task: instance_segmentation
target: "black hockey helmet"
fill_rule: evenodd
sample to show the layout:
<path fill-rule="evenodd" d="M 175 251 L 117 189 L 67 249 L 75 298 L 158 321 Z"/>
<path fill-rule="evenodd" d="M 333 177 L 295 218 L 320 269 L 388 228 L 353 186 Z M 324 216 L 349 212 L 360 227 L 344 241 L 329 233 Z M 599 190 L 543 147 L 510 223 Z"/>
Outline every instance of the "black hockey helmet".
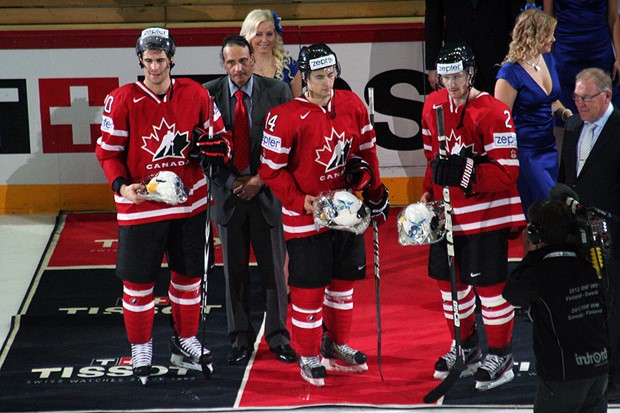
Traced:
<path fill-rule="evenodd" d="M 154 27 L 145 29 L 142 31 L 140 36 L 137 40 L 136 47 L 136 54 L 140 57 L 145 50 L 162 50 L 170 57 L 174 56 L 176 47 L 172 36 L 167 29 Z"/>
<path fill-rule="evenodd" d="M 324 43 L 318 43 L 308 46 L 301 47 L 297 63 L 303 82 L 305 83 L 311 71 L 325 68 L 335 66 L 336 75 L 340 77 L 340 65 L 334 52 Z"/>
<path fill-rule="evenodd" d="M 437 59 L 436 66 L 437 74 L 438 76 L 458 73 L 462 71 L 466 71 L 469 77 L 469 82 L 470 86 L 474 84 L 475 68 L 476 68 L 475 57 L 471 49 L 465 43 L 445 44 L 440 51 Z"/>

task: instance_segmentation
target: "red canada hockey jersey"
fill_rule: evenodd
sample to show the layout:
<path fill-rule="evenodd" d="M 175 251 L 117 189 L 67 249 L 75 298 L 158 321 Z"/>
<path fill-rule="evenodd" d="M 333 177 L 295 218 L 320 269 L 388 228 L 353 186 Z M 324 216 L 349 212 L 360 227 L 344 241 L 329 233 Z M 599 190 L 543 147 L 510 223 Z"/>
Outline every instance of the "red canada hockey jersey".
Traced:
<path fill-rule="evenodd" d="M 375 132 L 370 122 L 366 107 L 354 92 L 343 90 L 335 90 L 327 107 L 322 107 L 308 101 L 304 97 L 300 97 L 272 109 L 267 115 L 262 144 L 262 161 L 259 170 L 260 177 L 271 189 L 282 203 L 284 232 L 287 239 L 318 234 L 312 214 L 305 213 L 303 208 L 305 195 L 318 196 L 322 191 L 349 189 L 344 177 L 345 163 L 353 156 L 358 156 L 367 161 L 373 171 L 374 177 L 370 187 L 380 186 L 380 176 L 376 151 Z"/>
<path fill-rule="evenodd" d="M 137 205 L 115 193 L 118 225 L 133 225 L 192 216 L 206 209 L 207 182 L 197 159 L 190 159 L 189 152 L 193 131 L 196 126 L 209 128 L 208 112 L 210 96 L 207 90 L 192 79 L 173 79 L 171 87 L 163 98 L 158 97 L 141 82 L 126 85 L 116 89 L 107 96 L 104 105 L 100 138 L 97 143 L 96 155 L 110 184 L 120 177 L 124 177 L 131 183 L 140 181 L 149 175 L 165 170 L 174 172 L 180 177 L 189 191 L 188 199 L 185 203 L 172 206 L 162 202 L 145 201 Z M 219 112 L 214 102 L 214 132 L 227 134 Z"/>
<path fill-rule="evenodd" d="M 430 163 L 439 152 L 436 115 L 434 108 L 438 105 L 443 106 L 447 150 L 448 154 L 465 154 L 476 161 L 475 177 L 472 176 L 472 193 L 469 197 L 458 187 L 450 187 L 450 198 L 453 208 L 453 231 L 455 235 L 467 235 L 506 228 L 519 228 L 526 225 L 516 184 L 519 172 L 519 166 L 516 136 L 510 109 L 503 103 L 485 92 L 470 100 L 466 107 L 462 127 L 457 129 L 461 118 L 464 105 L 456 107 L 454 101 L 450 98 L 445 88 L 429 95 L 424 105 L 422 119 L 422 130 L 424 146 L 424 152 L 428 162 L 424 181 L 423 190 L 432 194 L 435 199 L 442 199 L 442 187 L 433 184 Z"/>

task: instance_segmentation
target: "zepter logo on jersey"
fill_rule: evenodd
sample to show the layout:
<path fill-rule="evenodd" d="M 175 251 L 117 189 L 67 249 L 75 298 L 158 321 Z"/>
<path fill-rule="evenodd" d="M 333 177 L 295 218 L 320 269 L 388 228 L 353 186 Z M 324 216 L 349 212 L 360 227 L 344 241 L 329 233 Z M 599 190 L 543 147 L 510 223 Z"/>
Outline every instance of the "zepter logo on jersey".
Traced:
<path fill-rule="evenodd" d="M 331 136 L 324 136 L 325 144 L 322 148 L 316 150 L 316 156 L 315 161 L 320 164 L 325 166 L 325 175 L 320 179 L 325 180 L 334 178 L 337 176 L 331 176 L 330 173 L 345 166 L 348 155 L 351 149 L 352 139 L 346 139 L 345 132 L 339 133 L 334 129 L 332 127 Z"/>
<path fill-rule="evenodd" d="M 176 131 L 176 123 L 169 125 L 163 117 L 159 126 L 153 126 L 153 132 L 148 136 L 142 136 L 143 144 L 142 148 L 153 156 L 152 161 L 157 161 L 168 158 L 184 159 L 183 150 L 189 145 L 188 132 L 180 132 Z"/>

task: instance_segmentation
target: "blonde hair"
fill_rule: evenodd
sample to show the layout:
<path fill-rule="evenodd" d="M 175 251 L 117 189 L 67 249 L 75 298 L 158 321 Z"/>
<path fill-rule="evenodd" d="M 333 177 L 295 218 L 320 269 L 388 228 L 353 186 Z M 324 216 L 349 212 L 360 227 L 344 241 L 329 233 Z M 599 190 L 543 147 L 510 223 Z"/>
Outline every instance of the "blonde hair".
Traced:
<path fill-rule="evenodd" d="M 275 43 L 272 50 L 274 58 L 274 63 L 276 67 L 276 71 L 275 78 L 282 80 L 284 67 L 289 65 L 290 59 L 288 52 L 284 49 L 282 37 L 277 30 L 277 25 L 275 21 L 273 11 L 268 9 L 256 9 L 247 14 L 241 28 L 240 35 L 244 36 L 249 43 L 256 35 L 259 25 L 265 22 L 269 22 L 273 24 L 275 29 Z"/>
<path fill-rule="evenodd" d="M 512 32 L 512 40 L 509 46 L 509 52 L 502 63 L 510 62 L 515 63 L 520 60 L 524 60 L 531 57 L 538 55 L 541 47 L 548 38 L 554 33 L 557 22 L 555 18 L 535 8 L 531 9 L 527 9 L 518 16 Z"/>

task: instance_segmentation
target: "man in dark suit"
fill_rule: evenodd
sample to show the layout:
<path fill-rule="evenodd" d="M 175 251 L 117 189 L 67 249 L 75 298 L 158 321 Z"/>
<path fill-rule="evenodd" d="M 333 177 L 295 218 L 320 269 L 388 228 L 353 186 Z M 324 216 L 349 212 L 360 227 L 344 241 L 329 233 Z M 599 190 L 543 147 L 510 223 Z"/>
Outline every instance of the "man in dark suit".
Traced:
<path fill-rule="evenodd" d="M 215 100 L 227 129 L 233 131 L 233 160 L 224 167 L 216 167 L 211 179 L 214 204 L 214 216 L 223 251 L 226 292 L 225 299 L 229 338 L 232 346 L 227 361 L 232 365 L 244 363 L 249 357 L 257 334 L 251 324 L 250 275 L 249 271 L 250 243 L 256 257 L 266 302 L 265 339 L 279 361 L 296 362 L 296 355 L 290 344 L 290 336 L 286 326 L 287 309 L 288 305 L 284 272 L 285 243 L 283 233 L 280 203 L 256 173 L 260 162 L 261 144 L 266 114 L 273 107 L 291 100 L 291 91 L 285 83 L 253 74 L 254 56 L 251 46 L 243 36 L 232 35 L 224 39 L 220 57 L 228 75 L 204 84 Z M 238 96 L 242 96 L 244 108 L 240 108 Z M 235 114 L 245 113 L 235 120 Z"/>
<path fill-rule="evenodd" d="M 612 89 L 612 81 L 608 74 L 597 68 L 588 68 L 577 74 L 573 97 L 580 116 L 573 116 L 566 122 L 558 181 L 566 184 L 574 189 L 578 195 L 581 204 L 596 207 L 620 217 L 620 112 L 611 105 Z M 606 277 L 609 311 L 608 327 L 610 339 L 610 371 L 609 396 L 620 397 L 620 225 L 614 221 L 608 223 L 612 242 L 612 256 L 607 265 Z"/>

